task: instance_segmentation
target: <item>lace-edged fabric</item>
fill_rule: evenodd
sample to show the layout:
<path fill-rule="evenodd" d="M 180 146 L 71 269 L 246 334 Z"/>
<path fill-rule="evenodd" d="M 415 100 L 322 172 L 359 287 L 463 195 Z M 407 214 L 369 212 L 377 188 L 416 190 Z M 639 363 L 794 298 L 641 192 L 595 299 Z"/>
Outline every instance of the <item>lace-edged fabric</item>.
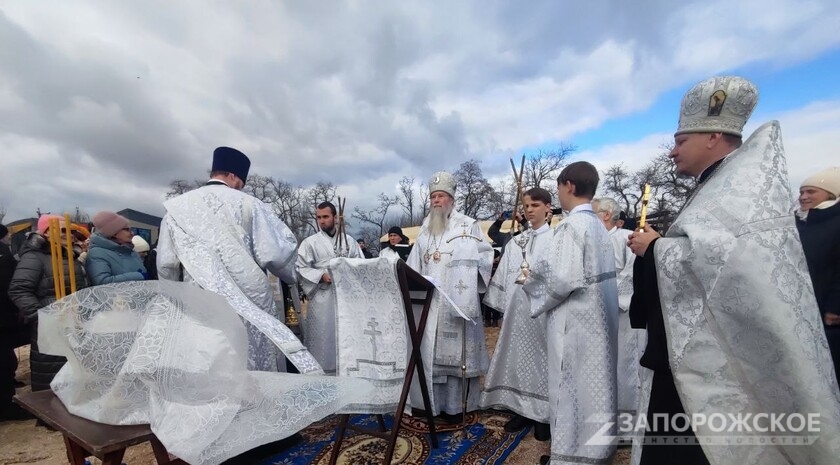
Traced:
<path fill-rule="evenodd" d="M 285 438 L 349 404 L 370 395 L 372 387 L 367 381 L 349 378 L 247 371 L 248 335 L 240 317 L 221 296 L 185 283 L 158 281 L 113 284 L 84 289 L 40 310 L 39 343 L 43 352 L 66 356 L 69 361 L 52 382 L 52 388 L 71 413 L 98 422 L 119 425 L 147 423 L 170 452 L 191 464 L 214 464 L 263 444 Z"/>

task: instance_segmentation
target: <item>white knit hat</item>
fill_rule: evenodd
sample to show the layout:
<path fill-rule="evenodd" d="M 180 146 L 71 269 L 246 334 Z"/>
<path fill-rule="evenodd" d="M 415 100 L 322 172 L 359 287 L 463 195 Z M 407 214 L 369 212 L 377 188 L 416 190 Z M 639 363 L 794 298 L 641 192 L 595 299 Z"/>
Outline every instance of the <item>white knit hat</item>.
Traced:
<path fill-rule="evenodd" d="M 429 181 L 429 194 L 439 191 L 445 192 L 453 198 L 455 197 L 456 183 L 455 179 L 450 173 L 443 171 L 433 174 Z"/>
<path fill-rule="evenodd" d="M 148 243 L 142 236 L 136 235 L 132 237 L 133 250 L 138 253 L 143 252 L 147 252 L 151 249 Z"/>
<path fill-rule="evenodd" d="M 743 128 L 756 105 L 758 100 L 758 90 L 753 83 L 743 78 L 735 76 L 720 76 L 707 79 L 697 84 L 688 91 L 683 98 L 681 105 L 679 123 L 675 136 L 686 133 L 721 133 L 742 136 Z"/>
<path fill-rule="evenodd" d="M 829 167 L 804 180 L 800 187 L 816 187 L 824 190 L 832 194 L 835 198 L 840 197 L 840 167 Z"/>

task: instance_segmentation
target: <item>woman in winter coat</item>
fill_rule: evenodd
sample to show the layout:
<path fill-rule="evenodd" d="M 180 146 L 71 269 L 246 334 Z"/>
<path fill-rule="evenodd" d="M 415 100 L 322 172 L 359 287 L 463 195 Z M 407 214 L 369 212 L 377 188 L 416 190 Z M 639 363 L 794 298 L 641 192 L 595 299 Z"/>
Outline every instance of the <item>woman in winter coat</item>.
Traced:
<path fill-rule="evenodd" d="M 93 222 L 96 231 L 91 237 L 88 253 L 85 264 L 88 276 L 92 285 L 97 285 L 130 281 L 141 281 L 147 278 L 146 269 L 141 258 L 133 249 L 132 236 L 128 219 L 115 213 L 107 211 L 102 211 L 93 216 Z"/>
<path fill-rule="evenodd" d="M 799 199 L 800 207 L 796 214 L 796 222 L 800 236 L 820 313 L 821 313 L 836 374 L 840 379 L 840 204 L 837 199 L 840 194 L 840 167 L 833 167 L 822 171 L 804 181 L 801 186 Z"/>
<path fill-rule="evenodd" d="M 60 234 L 62 245 L 66 240 L 63 219 L 59 219 L 61 226 L 61 231 L 49 231 L 48 226 L 49 218 L 59 218 L 52 215 L 43 215 L 38 220 L 38 232 L 29 233 L 19 252 L 20 259 L 9 286 L 8 294 L 17 307 L 24 322 L 31 323 L 31 348 L 30 355 L 31 385 L 32 391 L 44 390 L 49 388 L 51 381 L 66 361 L 65 357 L 44 354 L 38 350 L 38 310 L 55 301 L 55 283 L 53 272 L 50 245 L 48 238 L 51 234 Z M 69 264 L 68 259 L 74 261 L 75 278 L 77 290 L 87 286 L 83 266 L 77 259 L 78 253 L 74 250 L 74 257 L 67 257 L 66 249 L 62 247 L 61 252 L 65 278 L 65 293 L 70 295 Z"/>

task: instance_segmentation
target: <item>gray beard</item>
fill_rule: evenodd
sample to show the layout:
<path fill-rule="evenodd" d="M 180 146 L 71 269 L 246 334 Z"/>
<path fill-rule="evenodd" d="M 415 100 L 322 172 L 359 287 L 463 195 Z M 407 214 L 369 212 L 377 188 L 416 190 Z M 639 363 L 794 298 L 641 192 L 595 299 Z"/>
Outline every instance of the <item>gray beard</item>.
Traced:
<path fill-rule="evenodd" d="M 454 206 L 451 206 L 440 209 L 432 209 L 429 215 L 428 230 L 431 235 L 436 236 L 442 235 L 446 231 L 448 224 L 449 216 L 453 210 Z"/>

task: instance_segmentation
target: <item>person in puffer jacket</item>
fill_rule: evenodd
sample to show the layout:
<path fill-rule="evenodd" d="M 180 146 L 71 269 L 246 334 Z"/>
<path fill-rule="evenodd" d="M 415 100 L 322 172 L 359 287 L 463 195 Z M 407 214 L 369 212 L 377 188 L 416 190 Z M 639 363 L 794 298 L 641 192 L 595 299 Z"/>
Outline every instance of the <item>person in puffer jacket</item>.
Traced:
<path fill-rule="evenodd" d="M 30 363 L 32 392 L 48 389 L 52 380 L 65 362 L 66 358 L 41 353 L 38 348 L 38 310 L 55 301 L 55 283 L 52 267 L 49 234 L 61 234 L 63 244 L 66 239 L 64 233 L 64 220 L 60 219 L 61 231 L 53 232 L 48 229 L 48 220 L 57 216 L 45 215 L 38 219 L 38 232 L 29 233 L 19 252 L 20 259 L 10 283 L 8 294 L 18 309 L 24 323 L 31 323 L 31 340 Z M 68 258 L 74 261 L 76 286 L 77 290 L 87 287 L 83 265 L 78 260 L 74 250 L 74 257 Z M 62 247 L 61 252 L 65 278 L 65 294 L 70 294 L 69 266 L 66 249 Z"/>
<path fill-rule="evenodd" d="M 91 285 L 98 285 L 130 281 L 141 281 L 147 279 L 147 273 L 142 260 L 133 249 L 132 236 L 128 219 L 111 211 L 102 211 L 93 216 L 95 232 L 91 237 L 88 253 L 85 263 L 86 270 Z"/>

